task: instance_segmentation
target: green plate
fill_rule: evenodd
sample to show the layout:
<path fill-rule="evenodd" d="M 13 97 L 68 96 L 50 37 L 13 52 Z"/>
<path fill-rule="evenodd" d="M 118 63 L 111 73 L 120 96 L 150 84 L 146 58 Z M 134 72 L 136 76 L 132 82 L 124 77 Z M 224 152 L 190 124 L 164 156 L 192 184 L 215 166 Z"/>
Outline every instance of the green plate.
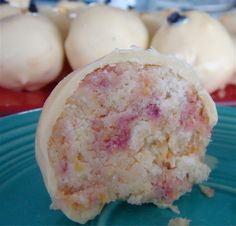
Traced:
<path fill-rule="evenodd" d="M 35 160 L 34 151 L 35 128 L 41 111 L 37 110 L 0 118 L 0 225 L 78 225 L 68 219 L 59 211 L 53 211 L 49 209 L 50 199 L 48 194 L 44 186 L 40 172 Z M 218 162 L 207 183 L 216 190 L 214 198 L 208 198 L 200 192 L 197 186 L 193 188 L 192 192 L 185 195 L 174 203 L 178 206 L 181 212 L 180 216 L 191 219 L 191 225 L 236 225 L 236 120 L 236 108 L 218 106 L 219 118 L 219 122 L 214 130 L 212 141 L 208 149 L 208 154 L 217 158 Z M 179 216 L 168 209 L 160 209 L 151 204 L 148 204 L 140 206 L 130 205 L 124 202 L 115 202 L 106 206 L 100 215 L 95 219 L 89 222 L 87 225 L 167 225 L 170 218 Z"/>

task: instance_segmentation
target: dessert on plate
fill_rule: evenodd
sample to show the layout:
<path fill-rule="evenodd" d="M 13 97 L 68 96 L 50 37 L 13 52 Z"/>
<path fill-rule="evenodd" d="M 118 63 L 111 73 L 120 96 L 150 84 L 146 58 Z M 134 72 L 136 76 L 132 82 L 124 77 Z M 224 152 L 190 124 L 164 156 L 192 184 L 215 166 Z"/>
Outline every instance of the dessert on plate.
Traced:
<path fill-rule="evenodd" d="M 209 168 L 204 162 L 205 151 L 211 136 L 211 131 L 217 120 L 217 114 L 214 102 L 199 82 L 197 76 L 190 66 L 174 57 L 162 55 L 153 50 L 128 49 L 126 50 L 116 50 L 82 69 L 73 72 L 58 84 L 45 103 L 37 129 L 36 146 L 36 156 L 48 191 L 52 200 L 52 208 L 62 210 L 67 217 L 76 222 L 84 223 L 93 218 L 100 213 L 105 204 L 118 200 L 124 200 L 132 204 L 153 203 L 160 207 L 169 207 L 177 199 L 186 192 L 191 191 L 192 185 L 206 180 L 210 172 Z"/>

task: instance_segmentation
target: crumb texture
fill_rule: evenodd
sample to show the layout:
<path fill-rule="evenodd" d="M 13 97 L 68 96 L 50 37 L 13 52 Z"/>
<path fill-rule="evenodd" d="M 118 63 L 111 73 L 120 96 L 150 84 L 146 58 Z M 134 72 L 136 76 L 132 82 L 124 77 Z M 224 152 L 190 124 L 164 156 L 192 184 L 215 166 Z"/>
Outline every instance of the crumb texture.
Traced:
<path fill-rule="evenodd" d="M 86 76 L 80 83 L 77 90 L 67 100 L 65 108 L 58 119 L 53 129 L 48 146 L 48 151 L 50 162 L 54 170 L 58 185 L 58 191 L 53 198 L 53 204 L 56 209 L 65 206 L 79 212 L 88 211 L 92 208 L 101 209 L 105 204 L 118 199 L 125 200 L 133 204 L 138 204 L 151 202 L 161 207 L 169 206 L 184 193 L 191 190 L 193 183 L 199 183 L 207 178 L 210 170 L 203 162 L 205 153 L 205 148 L 209 141 L 211 130 L 208 117 L 202 102 L 199 98 L 193 85 L 183 79 L 170 68 L 156 65 L 143 65 L 136 63 L 127 62 L 107 65 L 94 71 Z"/>
<path fill-rule="evenodd" d="M 213 189 L 208 186 L 201 184 L 200 183 L 199 188 L 200 190 L 203 194 L 209 198 L 210 198 L 214 197 L 215 193 L 214 189 Z"/>
<path fill-rule="evenodd" d="M 168 226 L 189 226 L 190 224 L 190 220 L 189 220 L 185 218 L 173 218 L 175 219 L 171 219 L 168 224 Z"/>

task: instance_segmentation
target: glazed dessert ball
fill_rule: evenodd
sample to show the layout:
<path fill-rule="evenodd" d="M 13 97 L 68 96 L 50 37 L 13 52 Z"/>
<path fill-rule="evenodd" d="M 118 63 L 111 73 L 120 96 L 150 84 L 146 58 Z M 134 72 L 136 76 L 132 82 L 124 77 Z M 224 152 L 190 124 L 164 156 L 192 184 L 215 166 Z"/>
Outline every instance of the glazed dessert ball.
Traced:
<path fill-rule="evenodd" d="M 144 48 L 146 48 L 148 43 L 148 33 L 144 25 L 138 16 L 130 12 L 107 6 L 98 5 L 96 6 L 90 7 L 78 14 L 78 15 L 72 22 L 69 33 L 65 43 L 66 53 L 69 61 L 73 69 L 81 67 L 98 59 L 116 48 L 128 48 L 132 45 Z"/>
<path fill-rule="evenodd" d="M 62 68 L 63 56 L 63 48 L 61 39 L 59 33 L 54 24 L 44 17 L 36 14 L 25 14 L 23 15 L 17 15 L 0 20 L 0 60 L 1 64 L 0 77 L 0 86 L 6 88 L 18 90 L 35 90 L 40 88 L 52 81 L 58 76 Z"/>
<path fill-rule="evenodd" d="M 21 11 L 21 9 L 14 7 L 11 6 L 6 4 L 0 4 L 0 20 L 7 17 L 19 14 L 23 13 Z"/>
<path fill-rule="evenodd" d="M 151 44 L 152 47 L 163 53 L 173 54 L 178 57 L 185 60 L 194 67 L 197 71 L 201 81 L 209 92 L 212 92 L 219 88 L 223 88 L 228 83 L 231 78 L 234 66 L 234 52 L 232 40 L 227 32 L 221 24 L 216 20 L 212 18 L 206 13 L 195 11 L 184 13 L 173 12 L 167 19 L 167 23 L 162 26 L 157 32 L 154 37 Z"/>
<path fill-rule="evenodd" d="M 140 14 L 140 17 L 144 23 L 149 33 L 149 40 L 151 41 L 156 32 L 160 27 L 163 23 L 166 23 L 166 17 L 167 17 L 176 9 L 167 9 L 159 12 L 143 13 Z"/>
<path fill-rule="evenodd" d="M 183 194 L 191 190 L 192 185 L 207 179 L 210 171 L 209 167 L 204 163 L 205 149 L 211 137 L 211 130 L 217 120 L 217 114 L 215 105 L 208 93 L 202 88 L 195 73 L 189 66 L 173 57 L 161 55 L 154 51 L 147 51 L 135 49 L 116 50 L 103 58 L 67 76 L 54 90 L 46 102 L 41 115 L 37 130 L 36 143 L 36 156 L 47 188 L 52 200 L 52 207 L 63 211 L 68 218 L 80 223 L 84 223 L 99 214 L 105 204 L 118 200 L 124 200 L 132 204 L 153 203 L 160 207 L 168 207 Z"/>

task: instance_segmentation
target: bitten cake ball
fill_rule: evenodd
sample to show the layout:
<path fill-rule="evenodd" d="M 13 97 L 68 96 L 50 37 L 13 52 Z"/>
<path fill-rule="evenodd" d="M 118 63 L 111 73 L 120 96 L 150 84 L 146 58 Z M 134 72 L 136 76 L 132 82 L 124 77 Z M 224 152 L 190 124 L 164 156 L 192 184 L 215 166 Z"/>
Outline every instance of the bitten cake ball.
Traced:
<path fill-rule="evenodd" d="M 148 43 L 148 33 L 140 18 L 136 14 L 119 9 L 106 6 L 99 5 L 97 6 L 89 7 L 81 12 L 77 16 L 73 21 L 70 28 L 69 34 L 66 40 L 65 47 L 67 56 L 72 67 L 74 69 L 81 67 L 107 54 L 116 48 L 128 48 L 133 45 L 144 48 L 146 48 Z"/>
<path fill-rule="evenodd" d="M 132 204 L 153 203 L 160 207 L 168 207 L 183 194 L 191 190 L 192 185 L 207 179 L 210 170 L 204 162 L 205 150 L 211 136 L 211 131 L 217 120 L 217 115 L 215 105 L 211 98 L 199 83 L 197 77 L 190 67 L 172 57 L 160 55 L 156 52 L 133 49 L 131 50 L 117 50 L 82 69 L 74 72 L 60 83 L 54 90 L 46 102 L 38 124 L 36 143 L 36 156 L 47 188 L 52 200 L 52 208 L 60 209 L 71 219 L 77 222 L 84 223 L 99 214 L 105 204 L 118 200 L 124 200 Z"/>
<path fill-rule="evenodd" d="M 0 20 L 0 63 L 0 86 L 11 89 L 20 90 L 36 90 L 47 84 L 56 78 L 59 74 L 61 70 L 63 61 L 63 49 L 61 37 L 54 24 L 44 17 L 36 14 L 25 14 L 23 15 L 19 15 L 13 16 Z"/>
<path fill-rule="evenodd" d="M 184 13 L 174 12 L 167 18 L 167 22 L 158 31 L 155 35 L 150 46 L 163 53 L 173 54 L 178 57 L 185 60 L 196 69 L 200 78 L 206 89 L 210 92 L 212 92 L 219 88 L 223 88 L 230 81 L 234 67 L 234 52 L 232 39 L 223 26 L 217 20 L 202 12 L 194 11 Z"/>

